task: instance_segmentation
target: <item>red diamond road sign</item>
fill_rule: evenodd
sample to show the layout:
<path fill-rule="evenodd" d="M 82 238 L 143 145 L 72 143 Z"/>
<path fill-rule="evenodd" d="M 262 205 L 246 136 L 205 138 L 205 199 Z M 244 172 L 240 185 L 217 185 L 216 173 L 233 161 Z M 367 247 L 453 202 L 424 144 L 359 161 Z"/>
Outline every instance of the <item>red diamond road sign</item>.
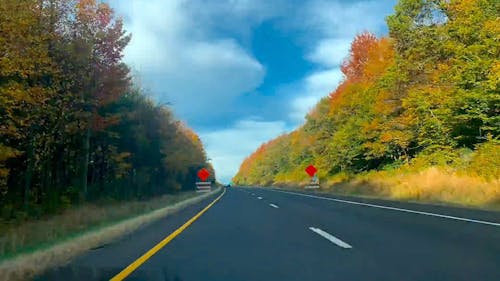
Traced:
<path fill-rule="evenodd" d="M 317 170 L 313 165 L 309 165 L 305 170 L 307 174 L 311 177 L 315 176 L 314 175 L 317 171 Z"/>
<path fill-rule="evenodd" d="M 210 173 L 204 168 L 203 168 L 199 170 L 197 174 L 199 178 L 203 181 L 206 181 L 207 179 L 210 175 Z"/>

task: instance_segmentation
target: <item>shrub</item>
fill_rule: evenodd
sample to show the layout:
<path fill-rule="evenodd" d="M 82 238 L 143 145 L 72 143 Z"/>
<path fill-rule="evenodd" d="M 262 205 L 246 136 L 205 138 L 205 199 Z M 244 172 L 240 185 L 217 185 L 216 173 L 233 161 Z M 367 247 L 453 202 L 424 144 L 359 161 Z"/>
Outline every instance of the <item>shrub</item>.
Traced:
<path fill-rule="evenodd" d="M 490 138 L 487 142 L 477 145 L 475 152 L 472 156 L 470 163 L 466 169 L 469 173 L 477 175 L 485 178 L 491 180 L 500 179 L 500 140 L 495 140 Z"/>

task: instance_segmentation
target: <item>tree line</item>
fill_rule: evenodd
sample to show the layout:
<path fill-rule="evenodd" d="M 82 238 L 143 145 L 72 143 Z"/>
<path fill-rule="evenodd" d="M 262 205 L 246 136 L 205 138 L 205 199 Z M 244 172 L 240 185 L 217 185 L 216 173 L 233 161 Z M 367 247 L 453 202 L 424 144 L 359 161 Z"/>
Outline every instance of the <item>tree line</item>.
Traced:
<path fill-rule="evenodd" d="M 500 179 L 500 17 L 500 2 L 493 0 L 399 0 L 394 13 L 386 19 L 390 35 L 380 38 L 368 32 L 360 34 L 353 40 L 349 55 L 340 67 L 344 77 L 339 86 L 328 96 L 322 99 L 306 117 L 306 123 L 293 132 L 281 136 L 264 144 L 244 161 L 233 181 L 238 184 L 267 184 L 302 181 L 307 177 L 303 169 L 310 164 L 317 165 L 321 178 L 328 178 L 342 174 L 351 175 L 368 171 L 395 169 L 403 166 L 412 167 L 416 170 L 420 167 L 443 166 L 473 174 L 488 179 Z"/>
<path fill-rule="evenodd" d="M 93 0 L 1 0 L 0 5 L 0 217 L 5 220 L 40 216 L 60 211 L 72 205 L 89 201 L 141 199 L 181 190 L 193 189 L 197 169 L 208 165 L 202 142 L 195 133 L 175 118 L 167 107 L 156 104 L 143 94 L 139 86 L 133 83 L 128 66 L 122 60 L 124 50 L 132 37 L 124 29 L 122 21 L 105 2 Z"/>

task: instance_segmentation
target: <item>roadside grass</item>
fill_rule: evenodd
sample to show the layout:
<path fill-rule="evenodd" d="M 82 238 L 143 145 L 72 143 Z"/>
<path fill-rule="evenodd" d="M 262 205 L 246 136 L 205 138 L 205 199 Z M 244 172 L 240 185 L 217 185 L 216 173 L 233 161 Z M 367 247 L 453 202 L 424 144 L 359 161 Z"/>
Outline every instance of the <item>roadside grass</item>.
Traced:
<path fill-rule="evenodd" d="M 355 185 L 369 187 L 366 191 L 366 195 L 379 195 L 399 200 L 449 203 L 467 206 L 500 209 L 500 179 L 487 179 L 483 177 L 461 173 L 454 171 L 436 167 L 431 167 L 424 170 L 417 172 L 387 171 L 381 171 L 364 174 L 359 176 L 351 182 Z M 361 188 L 356 191 L 363 194 L 363 189 Z"/>
<path fill-rule="evenodd" d="M 172 205 L 176 203 L 196 196 L 196 192 L 183 192 L 178 194 L 168 195 L 145 201 L 139 201 L 107 203 L 106 205 L 88 204 L 82 206 L 71 208 L 61 214 L 49 217 L 39 220 L 35 220 L 17 224 L 0 223 L 0 263 L 4 260 L 10 259 L 20 254 L 28 253 L 43 249 L 64 241 L 77 237 L 86 233 L 139 215 L 144 214 L 163 207 Z"/>
<path fill-rule="evenodd" d="M 355 175 L 339 174 L 326 178 L 322 178 L 320 192 L 343 195 L 404 201 L 450 205 L 496 210 L 500 210 L 500 179 L 493 177 L 488 178 L 461 170 L 448 169 L 434 166 L 415 171 L 410 168 L 402 168 L 386 171 L 373 171 Z M 282 180 L 273 184 L 273 186 L 288 189 L 303 190 L 308 182 L 306 178 L 300 181 L 286 180 Z"/>

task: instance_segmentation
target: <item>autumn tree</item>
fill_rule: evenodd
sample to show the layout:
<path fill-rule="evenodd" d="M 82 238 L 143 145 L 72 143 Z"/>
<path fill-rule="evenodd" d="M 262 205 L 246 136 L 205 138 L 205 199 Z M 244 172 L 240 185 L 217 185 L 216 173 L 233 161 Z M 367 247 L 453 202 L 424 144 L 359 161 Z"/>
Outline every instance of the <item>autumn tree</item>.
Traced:
<path fill-rule="evenodd" d="M 103 123 L 106 122 L 106 117 L 99 115 L 98 108 L 115 100 L 125 91 L 128 84 L 128 68 L 121 62 L 123 51 L 131 38 L 124 33 L 122 19 L 116 19 L 110 7 L 105 3 L 99 3 L 94 0 L 79 0 L 76 6 L 76 17 L 72 27 L 71 36 L 73 51 L 76 56 L 74 69 L 78 69 L 79 83 L 75 85 L 74 91 L 79 94 L 85 117 L 81 125 L 85 131 L 82 144 L 81 173 L 81 184 L 83 195 L 87 194 L 88 171 L 91 149 L 90 144 L 92 132 L 102 128 Z"/>
<path fill-rule="evenodd" d="M 328 97 L 321 100 L 306 118 L 306 123 L 282 139 L 268 142 L 245 160 L 235 179 L 248 184 L 256 183 L 274 163 L 283 163 L 282 159 L 288 159 L 281 170 L 273 172 L 273 182 L 281 182 L 296 178 L 293 172 L 301 169 L 305 162 L 317 165 L 326 177 L 332 176 L 340 172 L 352 173 L 411 164 L 415 159 L 422 158 L 430 165 L 452 165 L 456 162 L 467 163 L 467 158 L 461 159 L 461 149 L 476 149 L 480 155 L 486 149 L 497 155 L 500 124 L 499 58 L 500 54 L 499 23 L 500 2 L 493 0 L 400 0 L 395 9 L 395 13 L 387 18 L 389 37 L 379 38 L 365 31 L 354 38 L 348 57 L 340 67 L 345 79 Z M 488 156 L 475 156 L 485 163 L 493 163 Z M 279 149 L 279 143 L 288 143 L 285 149 Z M 486 169 L 489 175 L 498 169 Z"/>
<path fill-rule="evenodd" d="M 0 211 L 3 219 L 21 219 L 55 213 L 72 205 L 104 199 L 124 200 L 149 197 L 193 188 L 197 169 L 208 165 L 203 146 L 195 133 L 175 119 L 168 108 L 156 104 L 144 96 L 130 81 L 128 68 L 122 61 L 123 51 L 131 37 L 123 30 L 123 23 L 104 2 L 91 0 L 26 0 L 20 1 L 6 0 L 0 2 Z"/>

